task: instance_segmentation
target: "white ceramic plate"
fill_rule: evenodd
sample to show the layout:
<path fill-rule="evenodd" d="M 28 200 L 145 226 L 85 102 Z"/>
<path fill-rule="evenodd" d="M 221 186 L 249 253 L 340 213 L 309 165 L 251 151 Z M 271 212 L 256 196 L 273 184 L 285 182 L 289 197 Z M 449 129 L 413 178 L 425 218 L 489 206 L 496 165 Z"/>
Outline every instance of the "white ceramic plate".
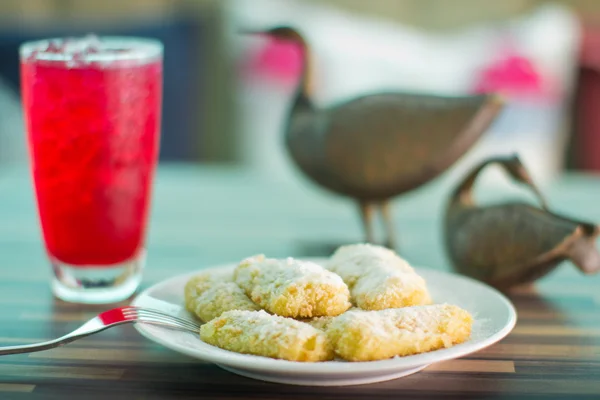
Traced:
<path fill-rule="evenodd" d="M 507 298 L 494 289 L 477 281 L 464 277 L 444 272 L 420 268 L 416 268 L 417 272 L 426 279 L 431 295 L 436 303 L 446 302 L 457 305 L 471 312 L 474 317 L 472 335 L 469 341 L 449 348 L 411 356 L 394 358 L 380 361 L 360 362 L 335 361 L 314 363 L 293 362 L 231 352 L 207 344 L 201 341 L 197 335 L 144 324 L 135 324 L 136 329 L 145 337 L 178 352 L 215 364 L 226 370 L 243 376 L 266 381 L 289 384 L 319 386 L 334 386 L 364 384 L 390 380 L 414 373 L 433 363 L 458 358 L 482 349 L 504 338 L 513 328 L 516 322 L 516 313 L 514 307 Z M 133 305 L 157 309 L 180 316 L 192 318 L 183 305 L 183 288 L 188 278 L 198 271 L 174 277 L 150 287 L 134 299 Z M 215 269 L 234 268 L 233 264 L 214 267 Z M 310 259 L 317 262 L 324 259 Z"/>

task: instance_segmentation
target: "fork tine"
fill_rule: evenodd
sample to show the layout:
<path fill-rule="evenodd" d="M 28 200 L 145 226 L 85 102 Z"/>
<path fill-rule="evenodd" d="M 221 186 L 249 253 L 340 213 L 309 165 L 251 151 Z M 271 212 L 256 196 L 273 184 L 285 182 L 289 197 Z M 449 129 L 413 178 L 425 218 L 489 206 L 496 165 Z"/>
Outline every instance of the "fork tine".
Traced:
<path fill-rule="evenodd" d="M 173 324 L 187 328 L 196 332 L 199 330 L 199 324 L 193 321 L 186 319 L 177 317 L 157 310 L 134 307 L 128 307 L 123 309 L 124 315 L 146 321 L 154 321 Z"/>
<path fill-rule="evenodd" d="M 191 322 L 195 323 L 195 322 L 189 319 L 178 317 L 168 313 L 155 309 L 147 308 L 143 308 L 135 306 L 130 306 L 126 308 L 128 309 L 138 311 L 142 311 L 148 313 L 152 313 L 158 315 L 165 316 L 165 317 L 178 319 L 184 321 Z"/>
<path fill-rule="evenodd" d="M 171 319 L 162 317 L 143 315 L 138 314 L 134 317 L 137 322 L 147 323 L 151 323 L 163 325 L 171 327 L 176 327 L 197 333 L 199 332 L 199 327 L 188 324 L 183 324 Z"/>
<path fill-rule="evenodd" d="M 160 319 L 144 317 L 141 317 L 137 319 L 137 321 L 142 322 L 154 322 L 167 325 L 180 327 L 186 329 L 196 332 L 200 331 L 199 330 L 199 329 L 187 325 L 183 325 L 169 321 L 164 319 Z"/>
<path fill-rule="evenodd" d="M 199 326 L 199 324 L 195 321 L 188 319 L 166 314 L 161 312 L 157 312 L 154 310 L 140 309 L 139 308 L 138 313 L 142 313 L 147 315 L 158 316 L 175 320 L 182 323 L 191 324 L 194 326 Z"/>
<path fill-rule="evenodd" d="M 152 317 L 156 317 L 165 318 L 171 321 L 176 321 L 181 324 L 187 325 L 197 329 L 199 329 L 199 324 L 195 321 L 179 317 L 172 315 L 156 310 L 152 309 L 136 308 L 136 309 L 125 311 L 130 312 L 137 315 L 143 315 Z"/>
<path fill-rule="evenodd" d="M 136 321 L 139 322 L 153 325 L 166 327 L 172 329 L 176 329 L 197 334 L 198 333 L 198 329 L 194 329 L 189 327 L 178 325 L 171 322 L 167 322 L 158 320 L 154 320 L 150 319 L 141 318 Z"/>
<path fill-rule="evenodd" d="M 184 322 L 164 317 L 145 314 L 141 314 L 137 313 L 137 318 L 141 320 L 151 320 L 174 324 L 180 326 L 181 326 L 197 331 L 201 328 L 198 325 L 186 322 Z"/>

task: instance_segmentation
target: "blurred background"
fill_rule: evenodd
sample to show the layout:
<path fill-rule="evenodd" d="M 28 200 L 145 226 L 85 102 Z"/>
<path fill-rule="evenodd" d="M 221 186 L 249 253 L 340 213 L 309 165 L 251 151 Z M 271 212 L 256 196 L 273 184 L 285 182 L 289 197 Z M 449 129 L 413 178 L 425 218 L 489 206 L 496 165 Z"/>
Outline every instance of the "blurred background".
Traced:
<path fill-rule="evenodd" d="M 239 28 L 263 29 L 281 23 L 295 25 L 306 34 L 315 52 L 318 82 L 315 102 L 324 104 L 384 87 L 447 94 L 499 89 L 509 97 L 510 104 L 482 141 L 453 169 L 457 174 L 488 153 L 518 151 L 541 184 L 566 169 L 600 172 L 600 63 L 600 0 L 564 0 L 560 1 L 524 0 L 483 1 L 477 0 L 239 0 L 3 0 L 0 9 L 0 162 L 14 164 L 26 160 L 19 92 L 18 47 L 24 40 L 89 33 L 156 37 L 165 43 L 165 75 L 161 161 L 234 164 L 285 179 L 295 173 L 282 145 L 282 124 L 299 71 L 300 60 L 296 49 L 258 37 L 239 35 Z"/>

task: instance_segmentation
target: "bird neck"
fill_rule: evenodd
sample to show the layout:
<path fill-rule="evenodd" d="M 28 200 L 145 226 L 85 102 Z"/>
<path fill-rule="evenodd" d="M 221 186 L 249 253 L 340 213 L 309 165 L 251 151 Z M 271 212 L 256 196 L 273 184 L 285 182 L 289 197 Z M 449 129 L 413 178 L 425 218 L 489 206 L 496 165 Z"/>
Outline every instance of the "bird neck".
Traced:
<path fill-rule="evenodd" d="M 465 206 L 474 206 L 475 204 L 473 193 L 473 186 L 481 172 L 488 166 L 496 163 L 508 171 L 510 159 L 502 156 L 496 156 L 483 161 L 470 172 L 454 192 L 452 198 L 454 204 L 459 203 Z M 535 183 L 526 176 L 522 175 L 516 176 L 511 176 L 519 182 L 526 185 L 534 194 L 543 210 L 548 211 L 548 206 L 545 198 L 539 190 Z"/>
<path fill-rule="evenodd" d="M 484 160 L 474 167 L 457 187 L 454 191 L 451 197 L 452 199 L 452 203 L 470 207 L 474 206 L 475 204 L 473 189 L 475 183 L 478 177 L 485 168 L 492 164 L 503 164 L 504 159 L 501 155 L 497 157 L 492 157 Z"/>
<path fill-rule="evenodd" d="M 299 43 L 301 51 L 301 59 L 302 61 L 300 79 L 296 95 L 296 102 L 311 104 L 310 98 L 313 98 L 315 83 L 313 65 L 313 55 L 307 43 L 304 40 Z"/>

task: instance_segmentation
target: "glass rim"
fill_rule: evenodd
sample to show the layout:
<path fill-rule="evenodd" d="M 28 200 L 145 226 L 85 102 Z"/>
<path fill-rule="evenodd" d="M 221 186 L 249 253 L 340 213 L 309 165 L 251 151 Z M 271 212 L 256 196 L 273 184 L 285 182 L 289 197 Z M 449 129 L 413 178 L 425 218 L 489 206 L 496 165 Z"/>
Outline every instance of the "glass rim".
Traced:
<path fill-rule="evenodd" d="M 150 38 L 130 36 L 103 36 L 99 35 L 95 37 L 101 45 L 101 50 L 117 50 L 126 49 L 129 51 L 117 53 L 115 52 L 109 53 L 105 52 L 89 53 L 78 56 L 78 60 L 85 62 L 139 61 L 143 61 L 150 60 L 161 57 L 163 53 L 163 45 L 159 40 Z M 70 37 L 55 37 L 38 40 L 27 41 L 21 44 L 19 48 L 19 52 L 21 60 L 28 59 L 35 51 L 34 59 L 37 61 L 58 61 L 67 62 L 73 60 L 73 53 L 64 52 L 58 53 L 45 51 L 48 47 L 50 43 L 55 43 L 60 44 L 68 40 L 73 40 L 75 45 L 86 40 L 86 36 Z"/>

